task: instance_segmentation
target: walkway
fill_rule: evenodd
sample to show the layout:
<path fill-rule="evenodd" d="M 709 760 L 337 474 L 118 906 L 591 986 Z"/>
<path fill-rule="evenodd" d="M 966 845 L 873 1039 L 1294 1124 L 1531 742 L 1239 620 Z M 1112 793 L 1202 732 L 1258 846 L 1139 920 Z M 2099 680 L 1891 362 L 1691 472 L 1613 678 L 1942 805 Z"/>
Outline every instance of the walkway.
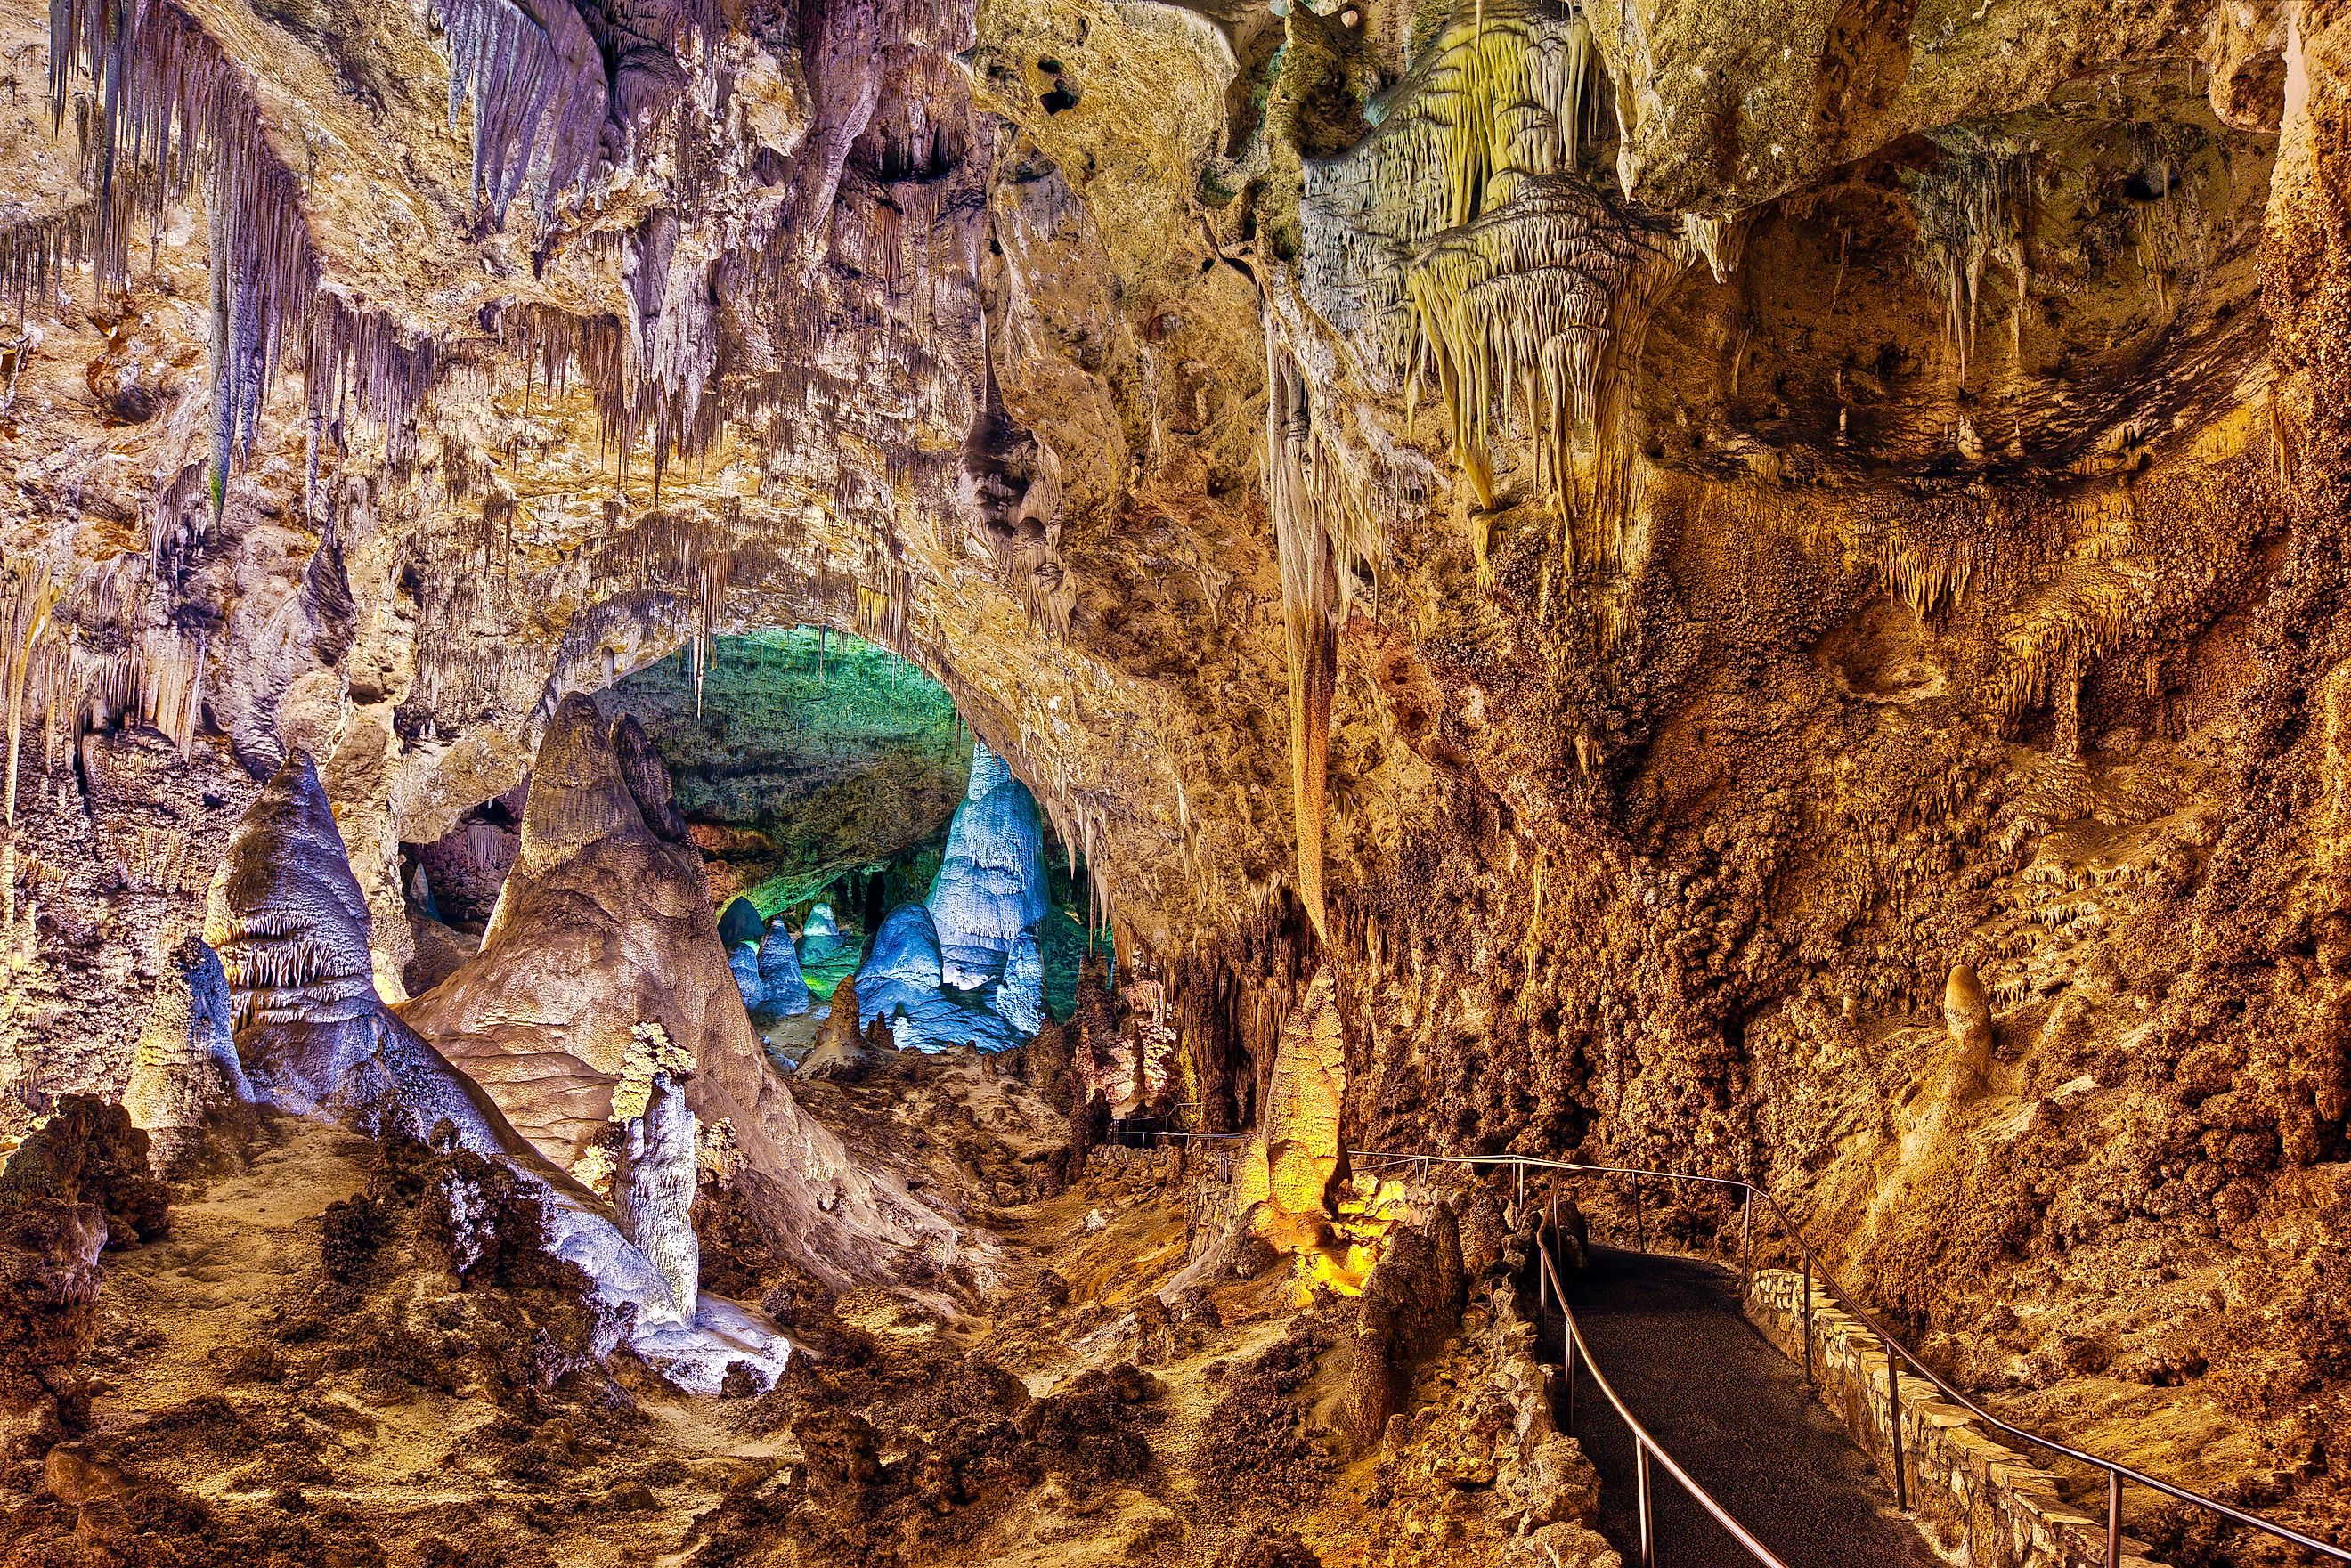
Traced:
<path fill-rule="evenodd" d="M 1812 1394 L 1802 1373 L 1747 1322 L 1740 1309 L 1736 1274 L 1705 1262 L 1598 1247 L 1588 1270 L 1566 1283 L 1589 1349 L 1625 1402 L 1661 1445 L 1745 1527 L 1792 1568 L 1941 1568 L 1918 1531 L 1892 1510 L 1892 1493 Z M 1578 1371 L 1573 1431 L 1602 1475 L 1601 1528 L 1632 1567 L 1639 1562 L 1634 1445 L 1586 1372 Z M 1660 1568 L 1752 1568 L 1752 1560 L 1658 1468 L 1653 1470 Z M 1544 1360 L 1557 1363 L 1556 1310 L 1544 1335 Z"/>

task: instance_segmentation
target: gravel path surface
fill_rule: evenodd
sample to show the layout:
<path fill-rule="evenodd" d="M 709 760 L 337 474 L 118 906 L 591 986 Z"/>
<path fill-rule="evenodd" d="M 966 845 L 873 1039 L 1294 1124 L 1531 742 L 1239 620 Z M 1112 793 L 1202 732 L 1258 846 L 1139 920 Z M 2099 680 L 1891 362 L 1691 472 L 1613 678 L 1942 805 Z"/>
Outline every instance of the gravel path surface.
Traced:
<path fill-rule="evenodd" d="M 1752 1329 L 1739 1310 L 1736 1275 L 1698 1260 L 1594 1248 L 1591 1267 L 1567 1287 L 1591 1351 L 1622 1398 L 1659 1443 L 1744 1526 L 1793 1568 L 1935 1568 L 1939 1563 L 1916 1529 L 1894 1511 L 1891 1491 L 1809 1390 L 1802 1371 Z M 1603 1476 L 1602 1528 L 1632 1566 L 1639 1562 L 1634 1452 L 1629 1434 L 1586 1371 L 1578 1374 L 1573 1429 Z M 1687 1496 L 1662 1467 L 1652 1467 L 1660 1568 L 1741 1568 L 1754 1560 Z M 1557 1340 L 1546 1334 L 1545 1360 L 1557 1359 Z"/>

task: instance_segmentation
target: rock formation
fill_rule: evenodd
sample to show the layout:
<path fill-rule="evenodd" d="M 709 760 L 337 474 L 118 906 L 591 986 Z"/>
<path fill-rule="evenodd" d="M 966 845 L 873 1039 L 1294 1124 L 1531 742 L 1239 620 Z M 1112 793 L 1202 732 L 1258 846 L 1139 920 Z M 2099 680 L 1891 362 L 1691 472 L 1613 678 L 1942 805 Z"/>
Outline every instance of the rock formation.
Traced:
<path fill-rule="evenodd" d="M 1088 955 L 1081 965 L 1071 1017 L 1063 1026 L 1074 1083 L 1082 1085 L 1084 1092 L 1072 1092 L 1072 1105 L 1079 1106 L 1096 1097 L 1114 1105 L 1132 1087 L 1132 1061 L 1123 1053 L 1116 1003 L 1108 988 L 1108 959 L 1098 953 Z"/>
<path fill-rule="evenodd" d="M 69 1096 L 0 1166 L 0 1417 L 13 1407 L 43 1404 L 71 1424 L 89 1404 L 75 1370 L 93 1343 L 98 1325 L 101 1251 L 160 1237 L 168 1227 L 167 1195 L 149 1171 L 147 1134 L 134 1128 L 123 1110 L 84 1096 Z"/>
<path fill-rule="evenodd" d="M 1065 1025 L 1046 1016 L 1024 1050 L 1022 1063 L 1023 1075 L 1040 1098 L 1057 1111 L 1067 1113 L 1072 1076 L 1072 1059 Z"/>
<path fill-rule="evenodd" d="M 769 923 L 758 948 L 758 968 L 761 1009 L 778 1018 L 791 1018 L 805 1014 L 810 1008 L 810 993 L 800 970 L 796 942 L 780 916 Z"/>
<path fill-rule="evenodd" d="M 1319 1242 L 1329 1207 L 1328 1191 L 1339 1164 L 1342 1110 L 1347 1083 L 1344 1040 L 1332 980 L 1327 971 L 1314 977 L 1283 1032 L 1274 1057 L 1260 1122 L 1252 1140 L 1238 1186 L 1244 1203 L 1260 1197 L 1266 1206 L 1265 1229 L 1285 1246 L 1304 1247 Z"/>
<path fill-rule="evenodd" d="M 726 952 L 727 963 L 746 1011 L 756 1011 L 765 1004 L 765 985 L 760 967 L 760 947 L 756 942 L 743 942 L 729 947 Z"/>
<path fill-rule="evenodd" d="M 252 1093 L 235 1044 L 228 983 L 218 956 L 193 933 L 178 943 L 172 965 L 158 980 L 155 999 L 121 1103 L 133 1124 L 148 1134 L 150 1163 L 165 1176 L 180 1174 L 204 1162 L 214 1133 L 232 1135 L 249 1125 Z"/>
<path fill-rule="evenodd" d="M 740 1141 L 746 1273 L 801 1302 L 886 1279 L 929 1301 L 990 1271 L 994 1244 L 804 1117 L 747 1019 L 708 876 L 653 753 L 696 732 L 696 789 L 808 800 L 768 765 L 799 758 L 852 821 L 924 842 L 967 727 L 976 794 L 931 907 L 942 976 L 1023 1040 L 1040 865 L 1117 953 L 1064 1030 L 1081 1092 L 1260 1139 L 1236 1165 L 1303 1249 L 1353 1147 L 1531 1152 L 1762 1181 L 1860 1293 L 1949 1348 L 1955 1375 L 2082 1438 L 2337 1532 L 2351 1514 L 2344 1167 L 2351 1161 L 2351 884 L 2343 862 L 2351 764 L 2351 23 L 2337 4 L 1754 6 L 1728 0 L 817 3 L 63 0 L 0 15 L 0 1137 L 27 1134 L 64 1094 L 132 1097 L 167 1145 L 215 1090 L 181 1036 L 168 942 L 207 904 L 248 1088 L 263 1107 L 420 1129 L 507 1159 L 501 1117 L 560 1169 L 605 1142 L 630 1030 L 654 1021 L 698 1058 L 686 1107 Z M 814 678 L 849 632 L 948 693 L 868 781 L 856 747 L 726 711 L 725 639 L 789 638 Z M 925 1509 L 954 1489 L 935 1433 L 860 1456 L 825 1506 Z M 582 706 L 662 671 L 672 716 L 640 737 Z M 897 1082 L 960 1065 L 893 1061 L 891 1082 L 824 1090 L 828 1114 L 885 1114 Z M 759 904 L 798 910 L 865 860 L 830 847 Z M 795 955 L 819 992 L 856 961 L 820 907 Z M 941 1114 L 920 1155 L 1059 1136 Z M 458 945 L 411 918 L 417 866 L 434 907 L 482 947 L 397 1016 Z M 758 1541 L 769 1499 L 752 1487 L 716 1522 Z M 1056 999 L 1072 953 L 1057 917 L 1037 948 Z M 863 1049 L 851 987 L 825 1049 Z"/>
<path fill-rule="evenodd" d="M 590 1197 L 509 1123 L 494 1098 L 383 1004 L 366 964 L 368 914 L 308 757 L 296 752 L 277 772 L 240 824 L 211 895 L 205 938 L 220 953 L 238 1022 L 235 1044 L 257 1103 L 291 1114 L 326 1116 L 380 1139 L 438 1140 L 498 1165 L 531 1192 L 541 1210 L 548 1251 L 583 1270 L 604 1313 L 631 1329 L 631 1343 L 684 1384 L 716 1388 L 731 1361 L 743 1360 L 769 1382 L 780 1372 L 788 1348 L 771 1329 L 724 1303 L 704 1303 L 702 1312 L 675 1305 L 676 1226 L 646 1214 L 647 1232 L 664 1246 L 673 1272 L 666 1276 Z M 569 793 L 551 779 L 533 795 L 548 802 L 536 820 L 551 837 L 616 824 L 620 802 L 595 791 L 596 771 L 580 768 Z M 674 1187 L 674 1127 L 665 1127 L 656 1153 L 671 1158 L 654 1190 Z M 527 818 L 521 864 L 533 863 L 532 818 Z M 541 839 L 537 865 L 554 865 Z M 686 1134 L 689 1202 L 692 1137 Z"/>
<path fill-rule="evenodd" d="M 1342 1414 L 1342 1430 L 1357 1454 L 1377 1445 L 1389 1416 L 1401 1409 L 1415 1368 L 1447 1340 L 1459 1319 L 1465 1301 L 1466 1272 L 1458 1221 L 1449 1205 L 1439 1202 L 1426 1227 L 1407 1226 L 1391 1231 L 1356 1302 L 1356 1324 L 1347 1352 L 1352 1361 Z"/>
<path fill-rule="evenodd" d="M 886 1044 L 894 1050 L 894 1039 L 887 1022 L 876 1019 L 861 1025 L 862 1010 L 858 979 L 854 976 L 841 980 L 812 1048 L 801 1061 L 796 1076 L 814 1080 L 857 1080 L 881 1059 L 877 1044 Z"/>
<path fill-rule="evenodd" d="M 799 961 L 804 968 L 828 963 L 841 954 L 843 943 L 834 913 L 828 904 L 819 903 L 812 907 L 804 924 L 798 948 Z"/>
<path fill-rule="evenodd" d="M 0 1400 L 13 1406 L 72 1394 L 72 1371 L 91 1346 L 96 1333 L 99 1288 L 99 1258 L 109 1237 L 105 1216 L 93 1205 L 42 1199 L 0 1204 Z"/>
<path fill-rule="evenodd" d="M 1942 1012 L 1950 1044 L 1950 1059 L 1942 1090 L 1947 1103 L 1960 1105 L 1982 1093 L 1988 1085 L 1993 1049 L 1993 1026 L 1990 1003 L 1975 967 L 1965 960 L 1952 966 L 1943 994 Z"/>
<path fill-rule="evenodd" d="M 684 1105 L 705 1124 L 730 1124 L 743 1157 L 744 1207 L 777 1247 L 822 1278 L 886 1277 L 956 1243 L 945 1224 L 909 1198 L 886 1174 L 858 1170 L 834 1135 L 802 1114 L 752 1030 L 718 935 L 698 860 L 689 845 L 660 836 L 646 821 L 612 737 L 632 722 L 607 723 L 590 698 L 576 693 L 559 703 L 542 738 L 521 831 L 521 849 L 476 957 L 402 1013 L 483 1088 L 541 1156 L 568 1170 L 604 1135 L 637 1026 L 653 1022 L 698 1065 L 684 1086 Z"/>
<path fill-rule="evenodd" d="M 699 1246 L 690 1217 L 697 1185 L 696 1122 L 682 1091 L 695 1064 L 654 1026 L 640 1026 L 613 1100 L 612 1115 L 622 1134 L 611 1186 L 622 1233 L 648 1258 L 667 1286 L 674 1308 L 664 1319 L 692 1322 L 699 1298 Z"/>
<path fill-rule="evenodd" d="M 208 895 L 204 940 L 219 956 L 232 998 L 236 1050 L 255 1102 L 293 1114 L 324 1113 L 374 1134 L 399 1127 L 420 1139 L 444 1120 L 475 1153 L 496 1154 L 511 1137 L 495 1106 L 433 1048 L 387 1009 L 378 995 L 369 944 L 370 914 L 313 764 L 305 751 L 291 753 L 240 821 Z"/>
<path fill-rule="evenodd" d="M 736 948 L 745 946 L 757 946 L 765 935 L 765 923 L 760 917 L 757 907 L 747 898 L 737 897 L 729 900 L 718 914 L 717 928 L 721 943 L 731 955 Z M 616 737 L 622 727 L 635 731 L 634 720 L 631 718 L 615 727 Z M 679 832 L 664 834 L 654 829 L 656 835 L 675 840 L 684 836 L 682 828 Z M 647 757 L 644 761 L 654 770 L 660 768 L 659 759 Z M 647 819 L 648 829 L 653 827 L 652 819 Z M 664 789 L 662 797 L 665 804 L 667 798 Z M 661 778 L 666 784 L 665 775 L 656 775 Z"/>
<path fill-rule="evenodd" d="M 868 957 L 856 977 L 856 1014 L 869 1025 L 878 1020 L 889 1028 L 901 1049 L 939 1050 L 970 1044 L 989 1051 L 1019 1049 L 1028 1036 L 994 1001 L 1000 993 L 998 982 L 986 982 L 989 997 L 981 1004 L 947 992 L 941 945 L 930 909 L 910 903 L 893 911 L 875 934 Z"/>
<path fill-rule="evenodd" d="M 926 903 L 935 928 L 946 983 L 967 991 L 999 981 L 1015 946 L 1025 934 L 1031 936 L 1048 911 L 1042 826 L 1035 801 L 1000 758 L 975 741 L 967 790 L 952 821 L 943 862 Z"/>
<path fill-rule="evenodd" d="M 1002 973 L 990 996 L 990 1005 L 1019 1035 L 1032 1035 L 1044 1025 L 1043 997 L 1044 975 L 1043 957 L 1034 931 L 1024 931 L 1016 937 L 1007 956 Z"/>

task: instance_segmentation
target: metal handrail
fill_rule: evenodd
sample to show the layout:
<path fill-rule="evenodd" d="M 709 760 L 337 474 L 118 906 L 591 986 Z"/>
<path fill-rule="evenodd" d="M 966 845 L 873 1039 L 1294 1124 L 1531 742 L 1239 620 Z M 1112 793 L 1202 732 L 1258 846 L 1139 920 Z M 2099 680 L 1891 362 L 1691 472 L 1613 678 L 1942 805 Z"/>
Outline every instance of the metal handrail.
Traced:
<path fill-rule="evenodd" d="M 1657 1443 L 1620 1398 L 1589 1350 L 1565 1294 L 1546 1241 L 1537 1239 L 1541 1275 L 1558 1303 L 1566 1328 L 1563 1343 L 1564 1380 L 1569 1390 L 1569 1422 L 1572 1427 L 1576 1360 L 1579 1352 L 1597 1387 L 1625 1423 L 1635 1442 L 1640 1562 L 1642 1568 L 1655 1568 L 1657 1555 L 1653 1514 L 1653 1490 L 1650 1476 L 1652 1458 L 1679 1482 L 1691 1498 L 1765 1568 L 1786 1568 L 1786 1564 L 1742 1526 Z"/>
<path fill-rule="evenodd" d="M 1152 1146 L 1147 1140 L 1159 1139 L 1202 1143 L 1247 1142 L 1252 1134 L 1238 1133 L 1206 1133 L 1165 1129 L 1137 1129 L 1113 1127 L 1104 1135 L 1104 1143 L 1123 1143 L 1124 1146 L 1147 1148 Z M 1125 1140 L 1138 1140 L 1129 1144 Z"/>
<path fill-rule="evenodd" d="M 1517 1168 L 1521 1200 L 1527 1169 L 1547 1170 L 1575 1175 L 1624 1176 L 1634 1179 L 1636 1232 L 1640 1224 L 1640 1178 L 1703 1184 L 1740 1190 L 1745 1228 L 1743 1273 L 1751 1279 L 1753 1249 L 1751 1202 L 1760 1197 L 1803 1261 L 1806 1374 L 1812 1375 L 1811 1326 L 1813 1282 L 1817 1278 L 1836 1302 L 1876 1335 L 1888 1359 L 1888 1395 L 1897 1500 L 1907 1508 L 1897 1357 L 1949 1400 L 1991 1427 L 2030 1446 L 2105 1472 L 2107 1481 L 2105 1568 L 2119 1568 L 2121 1554 L 2121 1498 L 2123 1482 L 2128 1481 L 2317 1553 L 2332 1562 L 2351 1564 L 2351 1552 L 2137 1469 L 2025 1429 L 1986 1410 L 1897 1341 L 1822 1264 L 1792 1218 L 1768 1189 L 1743 1179 L 1552 1160 L 1515 1155 L 1477 1155 L 1350 1151 L 1350 1160 L 1380 1160 L 1426 1166 L 1437 1164 Z"/>

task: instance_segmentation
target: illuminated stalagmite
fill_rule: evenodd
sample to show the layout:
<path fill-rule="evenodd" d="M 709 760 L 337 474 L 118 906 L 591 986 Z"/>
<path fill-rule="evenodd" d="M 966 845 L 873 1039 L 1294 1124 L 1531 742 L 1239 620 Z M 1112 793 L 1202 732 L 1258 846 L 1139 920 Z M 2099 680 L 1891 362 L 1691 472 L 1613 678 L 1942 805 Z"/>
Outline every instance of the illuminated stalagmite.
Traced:
<path fill-rule="evenodd" d="M 967 793 L 953 817 L 942 865 L 925 903 L 936 930 L 945 983 L 972 990 L 1000 978 L 1011 950 L 1024 933 L 1032 933 L 1048 912 L 1042 827 L 1034 800 L 1001 758 L 975 742 Z"/>

